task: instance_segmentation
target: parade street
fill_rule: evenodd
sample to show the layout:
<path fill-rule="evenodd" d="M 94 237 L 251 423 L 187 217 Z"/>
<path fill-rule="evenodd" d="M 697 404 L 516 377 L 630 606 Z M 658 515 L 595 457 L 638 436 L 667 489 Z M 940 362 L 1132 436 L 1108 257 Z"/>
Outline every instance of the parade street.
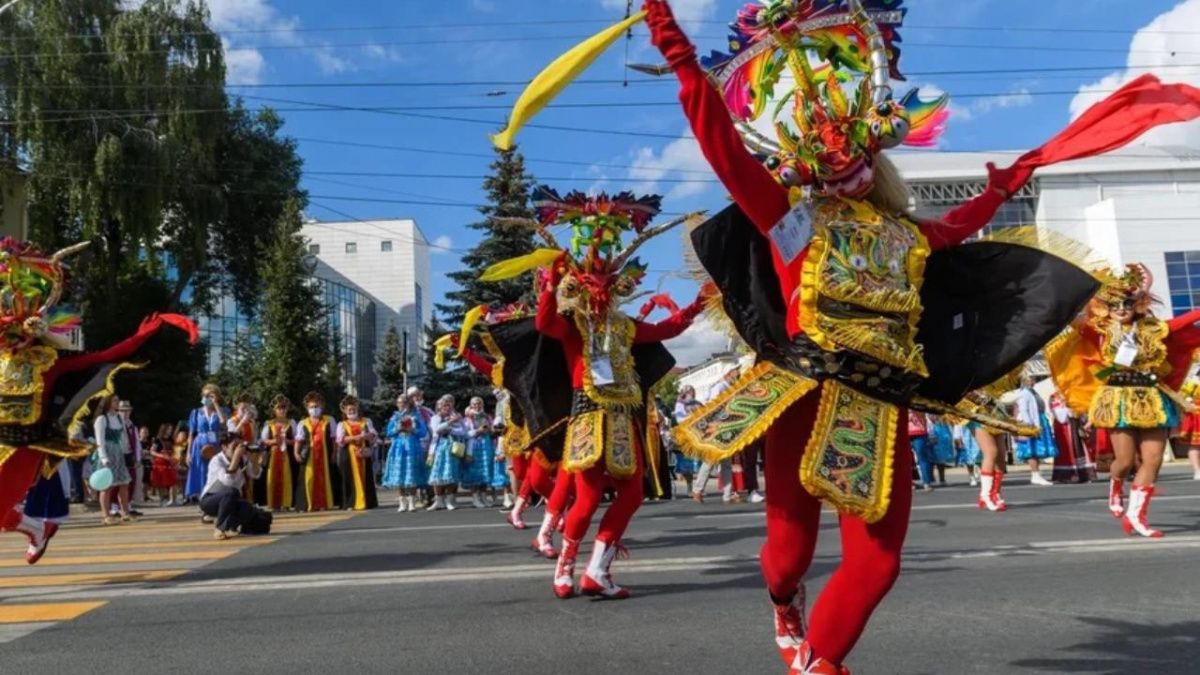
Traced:
<path fill-rule="evenodd" d="M 571 673 L 766 673 L 780 670 L 769 642 L 770 611 L 755 556 L 764 534 L 760 506 L 726 507 L 714 499 L 702 506 L 686 501 L 643 506 L 627 539 L 633 558 L 613 566 L 616 578 L 635 592 L 628 602 L 559 601 L 550 594 L 551 563 L 537 558 L 527 546 L 531 533 L 509 529 L 498 511 L 462 509 L 453 514 L 397 514 L 390 508 L 352 516 L 342 513 L 281 517 L 271 537 L 214 542 L 190 509 L 167 509 L 133 525 L 102 529 L 82 515 L 56 539 L 44 561 L 32 569 L 8 556 L 0 573 L 0 660 L 7 675 L 79 672 L 79 663 L 118 663 L 130 672 L 229 673 L 561 673 L 549 645 L 581 657 Z M 902 578 L 875 615 L 850 664 L 856 673 L 1194 673 L 1200 649 L 1200 579 L 1191 573 L 1200 554 L 1200 483 L 1168 467 L 1156 505 L 1156 522 L 1168 534 L 1162 541 L 1126 538 L 1104 508 L 1104 484 L 1039 488 L 1018 484 L 1009 490 L 1011 512 L 991 515 L 973 507 L 974 491 L 964 485 L 916 495 Z M 810 577 L 810 599 L 838 561 L 838 541 L 833 516 L 829 514 Z"/>

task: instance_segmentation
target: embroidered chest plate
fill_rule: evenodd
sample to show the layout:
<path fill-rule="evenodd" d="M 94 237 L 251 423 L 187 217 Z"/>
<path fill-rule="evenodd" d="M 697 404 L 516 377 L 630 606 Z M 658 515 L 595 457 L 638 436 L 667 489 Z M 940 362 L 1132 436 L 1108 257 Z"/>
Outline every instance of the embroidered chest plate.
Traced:
<path fill-rule="evenodd" d="M 57 353 L 53 348 L 42 346 L 35 346 L 12 351 L 0 352 L 0 424 L 18 424 L 27 425 L 36 423 L 42 415 L 42 395 L 44 387 L 44 375 L 53 365 L 57 358 Z"/>
<path fill-rule="evenodd" d="M 1112 322 L 1101 331 L 1103 337 L 1101 349 L 1106 365 L 1121 369 L 1125 369 L 1162 376 L 1170 373 L 1170 366 L 1167 362 L 1168 355 L 1165 340 L 1169 333 L 1168 324 L 1153 317 L 1143 317 L 1133 327 L 1132 340 L 1137 352 L 1131 365 L 1126 368 L 1115 365 L 1117 354 L 1125 335 L 1125 330 L 1118 322 Z"/>
<path fill-rule="evenodd" d="M 861 353 L 911 373 L 924 376 L 928 374 L 916 337 L 917 325 L 921 312 L 920 291 L 926 260 L 930 253 L 929 244 L 913 223 L 884 214 L 865 202 L 822 198 L 813 204 L 813 238 L 802 271 L 800 321 L 807 335 L 822 348 L 832 351 L 845 349 Z"/>
<path fill-rule="evenodd" d="M 611 314 L 608 321 L 595 321 L 579 312 L 575 312 L 574 319 L 583 343 L 582 357 L 584 361 L 583 386 L 588 398 L 600 406 L 637 406 L 643 403 L 631 349 L 636 328 L 632 320 L 618 313 Z"/>

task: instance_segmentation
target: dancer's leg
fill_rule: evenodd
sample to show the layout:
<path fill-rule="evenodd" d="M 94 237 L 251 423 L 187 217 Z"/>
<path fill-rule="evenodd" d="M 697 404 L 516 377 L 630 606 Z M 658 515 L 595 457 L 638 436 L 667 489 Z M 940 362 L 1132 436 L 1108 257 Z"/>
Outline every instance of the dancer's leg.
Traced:
<path fill-rule="evenodd" d="M 897 437 L 890 508 L 884 518 L 873 524 L 868 524 L 861 519 L 843 516 L 840 521 L 843 551 L 842 561 L 814 604 L 808 638 L 815 655 L 837 664 L 842 663 L 862 634 L 873 611 L 892 587 L 900 572 L 900 553 L 907 532 L 912 500 L 912 491 L 909 480 L 912 457 L 904 431 L 902 418 Z"/>
<path fill-rule="evenodd" d="M 766 464 L 765 480 L 768 497 L 766 504 L 766 539 L 760 554 L 761 567 L 768 589 L 776 604 L 787 604 L 796 592 L 811 562 L 818 532 L 820 502 L 805 491 L 799 481 L 800 461 L 811 431 L 819 396 L 812 393 L 797 403 L 774 424 L 767 433 L 765 448 Z"/>

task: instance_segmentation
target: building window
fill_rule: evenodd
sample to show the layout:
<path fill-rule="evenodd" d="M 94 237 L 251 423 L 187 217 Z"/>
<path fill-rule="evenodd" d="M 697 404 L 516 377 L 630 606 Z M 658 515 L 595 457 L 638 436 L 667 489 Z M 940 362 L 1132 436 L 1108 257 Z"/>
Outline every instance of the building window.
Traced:
<path fill-rule="evenodd" d="M 916 183 L 909 186 L 914 213 L 919 218 L 936 220 L 953 208 L 961 205 L 986 190 L 986 183 L 981 181 L 938 183 Z M 1000 230 L 1016 227 L 1036 225 L 1036 219 L 1040 190 L 1039 182 L 1034 178 L 999 208 L 995 215 L 980 235 L 985 236 Z"/>
<path fill-rule="evenodd" d="M 391 252 L 393 249 L 393 242 L 389 240 L 385 240 L 381 242 L 381 252 Z"/>
<path fill-rule="evenodd" d="M 345 252 L 348 254 L 353 254 L 357 253 L 357 246 L 356 242 L 346 242 L 345 247 Z"/>
<path fill-rule="evenodd" d="M 319 244 L 310 244 L 308 247 L 308 251 L 310 255 L 320 255 L 321 249 Z"/>
<path fill-rule="evenodd" d="M 1167 252 L 1164 255 L 1167 270 L 1171 309 L 1175 317 L 1200 307 L 1200 251 L 1189 251 L 1187 252 Z"/>

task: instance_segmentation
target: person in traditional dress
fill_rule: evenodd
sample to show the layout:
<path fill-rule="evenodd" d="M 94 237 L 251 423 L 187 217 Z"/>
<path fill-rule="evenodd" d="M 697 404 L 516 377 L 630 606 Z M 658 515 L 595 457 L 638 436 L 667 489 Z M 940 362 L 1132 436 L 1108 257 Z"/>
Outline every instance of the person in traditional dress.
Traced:
<path fill-rule="evenodd" d="M 188 420 L 188 452 L 186 463 L 188 470 L 187 481 L 184 492 L 186 499 L 197 501 L 207 482 L 207 471 L 210 459 L 201 457 L 201 449 L 208 445 L 219 447 L 222 434 L 226 431 L 226 426 L 229 413 L 221 404 L 221 393 L 218 386 L 210 383 L 203 386 L 201 390 L 201 405 L 190 413 Z"/>
<path fill-rule="evenodd" d="M 112 489 L 101 490 L 99 495 L 100 511 L 104 525 L 113 525 L 119 522 L 130 522 L 133 517 L 130 512 L 130 486 L 132 479 L 125 457 L 129 452 L 130 439 L 126 431 L 125 423 L 119 412 L 120 398 L 114 394 L 102 399 L 94 423 L 94 431 L 97 447 L 92 464 L 112 472 Z M 115 495 L 119 509 L 119 521 L 109 512 Z"/>
<path fill-rule="evenodd" d="M 1184 446 L 1193 472 L 1193 480 L 1200 481 L 1200 380 L 1193 376 L 1188 378 L 1180 389 L 1180 394 L 1192 408 L 1183 413 L 1183 418 L 1176 436 L 1177 442 Z"/>
<path fill-rule="evenodd" d="M 173 438 L 174 426 L 170 424 L 162 424 L 159 428 L 158 432 L 150 444 L 151 464 L 150 484 L 158 493 L 160 506 L 177 506 L 178 466 L 178 461 L 174 453 L 174 443 Z"/>
<path fill-rule="evenodd" d="M 408 394 L 401 394 L 396 401 L 397 409 L 389 420 L 384 433 L 389 442 L 389 451 L 382 483 L 384 487 L 399 489 L 398 512 L 413 512 L 417 510 L 416 491 L 427 486 L 424 440 L 429 434 L 424 418 Z"/>
<path fill-rule="evenodd" d="M 408 389 L 406 393 L 412 400 L 416 408 L 422 416 L 428 429 L 434 413 L 432 409 L 424 405 L 424 396 L 423 392 L 420 388 L 413 386 Z M 424 508 L 431 505 L 433 500 L 432 489 L 427 485 L 417 489 L 418 503 Z M 422 441 L 424 445 L 423 451 L 427 452 L 433 440 L 433 436 L 430 432 Z"/>
<path fill-rule="evenodd" d="M 1106 284 L 1089 307 L 1087 316 L 1047 348 L 1047 360 L 1054 378 L 1068 405 L 1079 414 L 1086 413 L 1092 426 L 1105 431 L 1115 457 L 1110 468 L 1109 511 L 1128 533 L 1150 538 L 1162 538 L 1164 533 L 1148 525 L 1148 513 L 1170 429 L 1180 423 L 1180 410 L 1188 404 L 1178 394 L 1200 340 L 1200 310 L 1195 310 L 1166 321 L 1155 318 L 1151 307 L 1158 301 L 1150 292 L 1153 277 L 1144 265 L 1132 262 L 1121 273 L 1106 271 Z M 1125 503 L 1124 482 L 1136 459 L 1140 459 L 1129 495 L 1129 502 Z"/>
<path fill-rule="evenodd" d="M 1021 437 L 1016 440 L 1015 457 L 1017 462 L 1026 463 L 1030 470 L 1030 484 L 1038 486 L 1049 486 L 1053 484 L 1041 474 L 1041 462 L 1054 459 L 1058 452 L 1053 431 L 1044 400 L 1033 388 L 1034 382 L 1032 377 L 1023 376 L 1017 393 L 1015 403 L 1015 417 L 1021 423 L 1037 429 L 1037 435 L 1032 437 Z"/>
<path fill-rule="evenodd" d="M 686 220 L 648 227 L 660 210 L 661 197 L 573 193 L 563 196 L 548 186 L 539 186 L 532 195 L 538 218 L 531 223 L 551 248 L 492 266 L 481 278 L 486 281 L 498 281 L 541 268 L 539 301 L 532 325 L 510 322 L 489 330 L 505 359 L 504 386 L 522 399 L 531 399 L 534 387 L 541 403 L 529 406 L 538 416 L 529 427 L 535 442 L 547 431 L 566 425 L 563 465 L 575 484 L 575 501 L 568 512 L 552 585 L 555 596 L 565 599 L 576 595 L 574 573 L 579 547 L 608 486 L 617 493 L 602 519 L 579 591 L 606 599 L 626 599 L 630 593 L 612 580 L 611 565 L 622 548 L 620 540 L 644 496 L 643 475 L 656 475 L 657 445 L 645 436 L 650 430 L 646 417 L 648 391 L 668 373 L 674 362 L 661 343 L 684 332 L 703 308 L 703 299 L 655 325 L 635 320 L 620 312 L 620 305 L 632 297 L 645 273 L 645 265 L 631 256 L 642 243 Z M 572 237 L 569 249 L 559 247 L 548 229 L 557 224 L 570 224 Z M 620 239 L 627 231 L 637 235 L 629 246 Z M 530 377 L 510 377 L 518 369 Z"/>
<path fill-rule="evenodd" d="M 296 486 L 294 504 L 297 511 L 321 511 L 342 508 L 342 478 L 333 455 L 336 451 L 333 434 L 336 423 L 332 417 L 324 413 L 325 399 L 319 392 L 309 392 L 303 401 L 307 414 L 297 425 L 296 437 L 296 460 L 301 469 L 301 479 Z"/>
<path fill-rule="evenodd" d="M 428 426 L 433 439 L 427 452 L 426 463 L 429 468 L 428 483 L 434 490 L 433 503 L 428 507 L 427 511 L 448 510 L 456 510 L 456 489 L 462 478 L 462 463 L 467 451 L 468 430 L 462 416 L 455 409 L 455 398 L 450 395 L 446 395 L 437 401 L 437 408 Z"/>
<path fill-rule="evenodd" d="M 676 424 L 682 423 L 695 412 L 700 409 L 702 404 L 696 397 L 695 388 L 691 385 L 684 385 L 680 390 L 673 413 L 674 420 Z M 698 462 L 675 448 L 675 474 L 685 482 L 686 492 L 689 495 L 693 494 L 693 480 L 699 467 Z"/>
<path fill-rule="evenodd" d="M 485 411 L 483 399 L 479 397 L 472 397 L 463 415 L 463 423 L 467 433 L 467 444 L 466 453 L 463 459 L 463 471 L 460 482 L 472 495 L 472 506 L 477 509 L 486 508 L 485 496 L 491 488 L 491 475 L 495 452 L 492 430 L 492 417 Z"/>
<path fill-rule="evenodd" d="M 513 479 L 510 475 L 508 458 L 504 445 L 504 435 L 506 431 L 506 422 L 502 408 L 502 399 L 507 398 L 507 393 L 502 389 L 494 389 L 493 394 L 497 400 L 497 407 L 491 420 L 493 453 L 490 484 L 489 505 L 494 505 L 496 496 L 501 495 L 501 507 L 510 513 L 515 505 Z"/>
<path fill-rule="evenodd" d="M 778 418 L 767 430 L 768 534 L 761 560 L 775 609 L 777 646 L 788 668 L 801 673 L 838 673 L 876 606 L 898 577 L 912 494 L 908 484 L 911 457 L 903 424 L 905 406 L 947 413 L 975 381 L 991 381 L 1030 357 L 1067 322 L 1096 287 L 1086 272 L 1028 246 L 1007 245 L 1004 255 L 1044 269 L 1062 262 L 1055 282 L 1018 273 L 1011 264 L 999 274 L 1025 277 L 1001 295 L 996 263 L 979 264 L 999 243 L 959 245 L 984 227 L 1000 206 L 1028 181 L 1036 167 L 1117 147 L 1164 118 L 1130 111 L 1127 99 L 1142 100 L 1134 90 L 1158 85 L 1142 80 L 1079 119 L 1058 138 L 1003 171 L 989 166 L 989 183 L 983 194 L 935 223 L 910 217 L 903 181 L 880 151 L 904 143 L 932 142 L 946 103 L 925 104 L 914 94 L 896 102 L 890 94 L 890 73 L 900 52 L 887 47 L 904 15 L 901 10 L 869 15 L 858 0 L 848 0 L 847 9 L 784 1 L 752 6 L 739 15 L 732 55 L 716 54 L 702 65 L 664 0 L 648 0 L 643 7 L 652 39 L 681 83 L 680 100 L 702 151 L 736 204 L 691 234 L 698 256 L 723 293 L 726 311 L 761 360 L 752 377 L 675 432 L 709 457 L 727 456 L 762 435 L 764 425 L 748 425 L 735 443 L 711 443 L 704 426 L 756 392 L 748 386 L 771 390 L 779 403 L 760 419 Z M 806 628 L 801 580 L 812 559 L 822 497 L 841 510 L 842 562 L 815 604 L 812 628 Z M 771 89 L 745 70 L 764 66 L 750 55 L 767 54 L 776 69 L 785 64 L 795 77 L 794 109 L 773 105 Z M 830 66 L 818 79 L 810 62 L 809 39 L 843 40 L 848 33 L 856 49 L 824 52 Z M 828 468 L 865 449 L 871 458 L 853 480 L 831 474 Z M 750 123 L 764 111 L 788 112 L 793 120 L 776 119 L 777 141 L 757 132 Z M 866 448 L 834 430 L 857 424 L 876 431 Z M 842 92 L 838 73 L 860 77 L 856 98 Z M 873 482 L 877 490 L 871 497 L 848 489 Z M 973 321 L 973 331 L 954 331 L 956 319 Z M 1036 280 L 1038 297 L 1055 302 L 1026 303 Z M 1118 111 L 1125 118 L 1115 125 L 1106 120 Z"/>
<path fill-rule="evenodd" d="M 1079 418 L 1070 410 L 1061 393 L 1056 390 L 1051 395 L 1049 403 L 1049 412 L 1054 431 L 1054 438 L 1058 453 L 1054 459 L 1052 479 L 1055 483 L 1084 483 L 1096 480 L 1095 465 L 1089 460 L 1084 444 L 1084 432 Z"/>
<path fill-rule="evenodd" d="M 361 416 L 358 399 L 353 396 L 346 396 L 339 405 L 344 419 L 337 425 L 336 442 L 338 448 L 337 463 L 342 479 L 343 505 L 345 509 L 359 511 L 373 509 L 378 507 L 373 464 L 374 446 L 377 440 L 377 434 L 371 420 Z"/>
<path fill-rule="evenodd" d="M 265 473 L 265 487 L 266 505 L 273 513 L 292 509 L 295 496 L 294 473 L 294 458 L 296 451 L 296 422 L 290 418 L 291 403 L 286 396 L 280 394 L 275 396 L 271 403 L 273 416 L 264 422 L 260 435 L 261 443 L 267 450 L 267 467 Z"/>

